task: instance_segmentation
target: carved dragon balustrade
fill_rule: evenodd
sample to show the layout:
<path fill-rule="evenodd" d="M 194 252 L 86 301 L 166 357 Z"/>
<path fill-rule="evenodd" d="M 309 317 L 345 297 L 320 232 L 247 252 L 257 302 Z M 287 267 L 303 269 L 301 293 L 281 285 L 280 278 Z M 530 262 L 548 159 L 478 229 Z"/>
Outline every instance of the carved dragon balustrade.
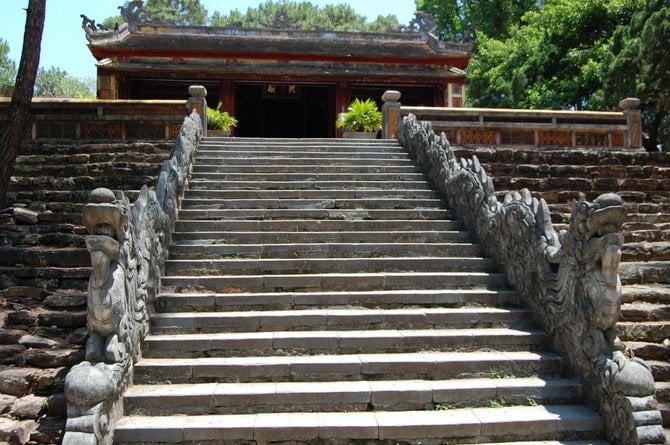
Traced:
<path fill-rule="evenodd" d="M 617 194 L 604 194 L 590 203 L 583 197 L 573 203 L 570 227 L 559 234 L 554 231 L 546 202 L 532 197 L 526 189 L 505 196 L 502 202 L 498 201 L 492 181 L 476 158 L 457 160 L 444 133 L 436 136 L 429 122 L 419 122 L 412 114 L 404 118 L 397 131 L 398 141 L 426 171 L 429 177 L 445 196 L 450 206 L 459 211 L 468 226 L 472 227 L 487 253 L 505 270 L 509 282 L 532 308 L 535 316 L 574 371 L 580 375 L 585 384 L 587 402 L 600 412 L 604 420 L 608 439 L 617 444 L 665 443 L 661 415 L 654 396 L 655 386 L 650 369 L 643 361 L 630 357 L 616 336 L 615 327 L 620 312 L 621 288 L 618 272 L 623 237 L 620 231 L 627 215 L 622 200 Z"/>
<path fill-rule="evenodd" d="M 176 211 L 202 130 L 199 116 L 194 112 L 185 119 L 170 159 L 164 162 L 154 191 L 144 185 L 135 203 L 131 204 L 122 192 L 116 194 L 107 189 L 97 189 L 90 193 L 88 204 L 83 208 L 83 221 L 90 235 L 86 237 L 86 245 L 90 253 L 92 269 L 88 287 L 87 320 L 89 335 L 86 346 L 86 360 L 72 368 L 66 377 L 65 390 L 68 406 L 68 416 L 63 445 L 94 445 L 111 444 L 114 425 L 122 413 L 121 396 L 126 387 L 132 383 L 132 367 L 140 352 L 140 343 L 148 331 L 149 308 L 160 289 L 160 270 L 167 256 L 167 250 L 176 217 Z"/>

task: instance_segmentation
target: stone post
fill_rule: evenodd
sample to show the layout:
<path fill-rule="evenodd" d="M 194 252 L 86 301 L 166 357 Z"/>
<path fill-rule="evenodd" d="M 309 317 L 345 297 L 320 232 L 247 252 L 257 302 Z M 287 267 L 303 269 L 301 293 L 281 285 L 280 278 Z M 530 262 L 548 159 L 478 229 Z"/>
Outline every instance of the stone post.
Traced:
<path fill-rule="evenodd" d="M 637 98 L 626 98 L 619 101 L 619 106 L 623 111 L 623 112 L 626 117 L 627 127 L 625 144 L 625 148 L 637 149 L 642 147 L 642 131 L 641 112 L 639 108 L 641 103 L 641 100 Z"/>
<path fill-rule="evenodd" d="M 391 90 L 386 90 L 382 97 L 384 103 L 382 107 L 383 120 L 382 139 L 393 139 L 396 137 L 396 133 L 400 120 L 400 109 L 401 105 L 399 101 L 401 94 L 399 91 Z"/>
<path fill-rule="evenodd" d="M 207 135 L 207 105 L 206 101 L 207 91 L 205 87 L 201 85 L 193 85 L 188 88 L 190 96 L 188 100 L 188 110 L 189 114 L 195 109 L 201 119 L 203 132 L 203 137 Z"/>

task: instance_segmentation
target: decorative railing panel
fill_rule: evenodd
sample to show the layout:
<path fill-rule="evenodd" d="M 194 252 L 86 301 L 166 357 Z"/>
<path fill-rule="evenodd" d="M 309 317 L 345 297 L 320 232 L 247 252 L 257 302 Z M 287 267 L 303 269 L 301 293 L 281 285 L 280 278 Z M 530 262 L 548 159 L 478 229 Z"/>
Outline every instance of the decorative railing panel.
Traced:
<path fill-rule="evenodd" d="M 26 132 L 26 139 L 50 139 L 115 140 L 119 141 L 132 140 L 160 140 L 176 138 L 182 122 L 188 111 L 187 101 L 159 100 L 93 100 L 51 99 L 35 98 L 32 103 L 30 118 Z M 9 99 L 0 99 L 0 130 L 6 126 L 9 107 Z"/>
<path fill-rule="evenodd" d="M 665 443 L 661 415 L 654 396 L 655 386 L 650 369 L 642 360 L 632 359 L 614 333 L 621 302 L 621 285 L 618 272 L 623 237 L 620 230 L 627 216 L 621 197 L 605 193 L 590 203 L 582 197 L 574 201 L 569 228 L 559 234 L 554 231 L 546 201 L 535 199 L 527 189 L 507 195 L 501 203 L 497 199 L 492 181 L 475 157 L 469 160 L 456 158 L 445 135 L 437 136 L 429 122 L 420 122 L 411 114 L 400 123 L 397 134 L 400 142 L 425 170 L 453 208 L 459 211 L 467 226 L 472 228 L 486 251 L 505 271 L 510 283 L 533 310 L 534 316 L 543 327 L 554 345 L 558 347 L 571 368 L 583 379 L 587 402 L 601 413 L 609 440 L 617 444 Z"/>

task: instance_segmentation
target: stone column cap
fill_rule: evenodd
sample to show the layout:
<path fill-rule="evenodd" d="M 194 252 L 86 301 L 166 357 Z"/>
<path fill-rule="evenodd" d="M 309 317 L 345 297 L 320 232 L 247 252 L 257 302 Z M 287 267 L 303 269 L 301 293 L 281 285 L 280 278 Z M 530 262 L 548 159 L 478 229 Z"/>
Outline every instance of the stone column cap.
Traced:
<path fill-rule="evenodd" d="M 206 97 L 207 95 L 207 91 L 205 87 L 201 85 L 192 85 L 188 87 L 189 94 L 193 97 Z"/>
<path fill-rule="evenodd" d="M 619 106 L 622 110 L 637 109 L 639 108 L 641 104 L 641 100 L 638 98 L 624 98 L 619 102 Z"/>
<path fill-rule="evenodd" d="M 401 94 L 399 91 L 393 90 L 388 90 L 383 93 L 382 97 L 382 101 L 387 102 L 396 102 L 401 98 Z"/>

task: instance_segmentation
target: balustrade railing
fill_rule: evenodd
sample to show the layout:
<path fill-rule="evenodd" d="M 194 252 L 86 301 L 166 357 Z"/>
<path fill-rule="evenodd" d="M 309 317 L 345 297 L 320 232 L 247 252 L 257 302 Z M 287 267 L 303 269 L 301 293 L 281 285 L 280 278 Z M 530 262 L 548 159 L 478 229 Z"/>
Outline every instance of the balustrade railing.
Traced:
<path fill-rule="evenodd" d="M 636 149 L 642 147 L 641 118 L 638 99 L 631 98 L 622 100 L 619 104 L 623 112 L 613 112 L 546 110 L 498 109 L 474 108 L 448 108 L 403 106 L 398 102 L 400 93 L 389 95 L 387 91 L 383 98 L 385 104 L 383 108 L 385 128 L 382 137 L 392 138 L 402 117 L 412 114 L 417 120 L 430 122 L 434 131 L 445 133 L 449 141 L 454 145 L 531 146 L 539 148 L 572 147 L 580 147 L 614 149 Z"/>
<path fill-rule="evenodd" d="M 92 100 L 35 98 L 32 103 L 29 123 L 25 129 L 25 138 L 29 140 L 44 139 L 89 140 L 123 141 L 130 140 L 163 140 L 174 139 L 178 136 L 184 118 L 188 113 L 187 100 Z M 0 99 L 0 130 L 8 124 L 8 118 L 10 99 Z"/>

